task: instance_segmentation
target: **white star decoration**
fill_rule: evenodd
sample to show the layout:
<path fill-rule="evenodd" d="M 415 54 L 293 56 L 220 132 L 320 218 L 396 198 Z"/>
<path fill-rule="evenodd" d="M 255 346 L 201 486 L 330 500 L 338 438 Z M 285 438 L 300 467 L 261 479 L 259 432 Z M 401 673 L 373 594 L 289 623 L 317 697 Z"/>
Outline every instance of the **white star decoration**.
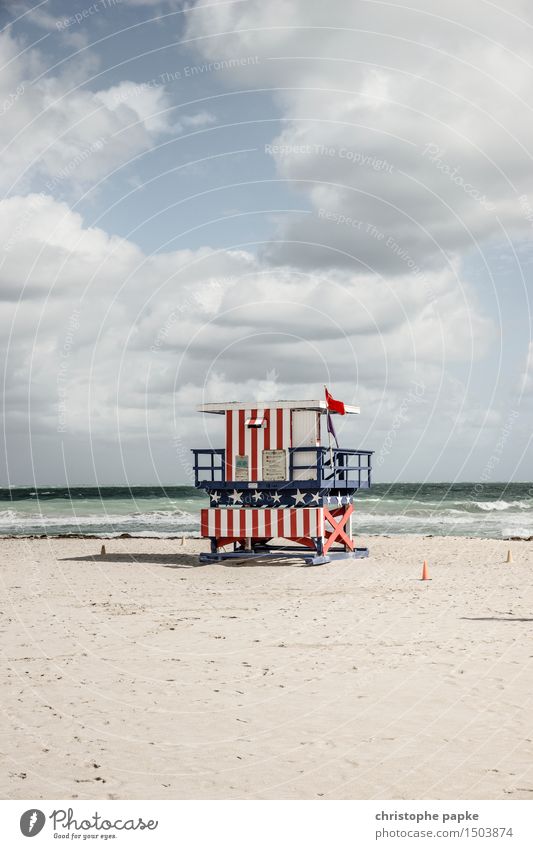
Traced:
<path fill-rule="evenodd" d="M 311 502 L 313 502 L 313 501 L 317 504 L 319 503 L 320 495 L 320 493 L 313 493 L 311 496 Z"/>
<path fill-rule="evenodd" d="M 281 496 L 277 493 L 279 492 L 276 492 L 271 495 L 273 503 L 279 503 L 281 500 Z"/>
<path fill-rule="evenodd" d="M 295 504 L 304 503 L 305 503 L 305 494 L 303 493 L 298 489 L 295 496 L 294 497 Z"/>
<path fill-rule="evenodd" d="M 230 496 L 234 504 L 242 502 L 241 501 L 241 495 L 235 488 Z"/>
<path fill-rule="evenodd" d="M 217 505 L 220 500 L 220 494 L 216 491 L 211 494 L 211 501 L 215 503 Z"/>
<path fill-rule="evenodd" d="M 253 499 L 256 503 L 262 499 L 262 495 L 259 491 L 255 491 L 252 496 Z"/>

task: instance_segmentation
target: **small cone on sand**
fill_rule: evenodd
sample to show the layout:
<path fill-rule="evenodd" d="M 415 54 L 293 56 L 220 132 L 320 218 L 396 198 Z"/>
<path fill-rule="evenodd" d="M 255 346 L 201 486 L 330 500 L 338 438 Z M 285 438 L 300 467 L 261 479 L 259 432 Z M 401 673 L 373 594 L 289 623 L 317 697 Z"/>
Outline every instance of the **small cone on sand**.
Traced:
<path fill-rule="evenodd" d="M 105 545 L 102 545 L 101 548 L 100 556 L 105 556 L 106 554 L 106 550 Z"/>
<path fill-rule="evenodd" d="M 430 580 L 427 562 L 425 559 L 423 562 L 423 566 L 421 580 L 424 581 Z"/>
<path fill-rule="evenodd" d="M 509 548 L 507 555 L 506 562 L 509 563 L 513 562 L 513 556 L 511 551 Z"/>

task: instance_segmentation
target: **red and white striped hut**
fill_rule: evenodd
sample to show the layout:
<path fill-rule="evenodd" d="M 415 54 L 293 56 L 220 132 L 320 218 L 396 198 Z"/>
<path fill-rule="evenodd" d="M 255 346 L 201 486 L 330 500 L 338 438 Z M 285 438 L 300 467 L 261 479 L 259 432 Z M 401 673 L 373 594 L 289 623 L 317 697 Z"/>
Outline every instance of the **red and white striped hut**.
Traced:
<path fill-rule="evenodd" d="M 337 402 L 327 394 L 325 400 L 276 401 L 268 404 L 231 402 L 206 404 L 198 409 L 202 412 L 225 416 L 225 444 L 223 448 L 193 449 L 196 486 L 205 489 L 210 499 L 210 507 L 201 512 L 201 535 L 211 540 L 211 551 L 201 556 L 202 561 L 220 560 L 225 558 L 269 555 L 300 556 L 307 562 L 317 563 L 328 562 L 334 554 L 346 556 L 366 556 L 369 550 L 356 546 L 351 534 L 352 498 L 357 489 L 369 487 L 371 482 L 371 451 L 333 447 L 331 437 L 336 437 L 331 415 L 359 413 L 359 408 Z M 321 445 L 321 422 L 326 417 L 329 445 Z M 277 540 L 289 541 L 282 545 Z"/>

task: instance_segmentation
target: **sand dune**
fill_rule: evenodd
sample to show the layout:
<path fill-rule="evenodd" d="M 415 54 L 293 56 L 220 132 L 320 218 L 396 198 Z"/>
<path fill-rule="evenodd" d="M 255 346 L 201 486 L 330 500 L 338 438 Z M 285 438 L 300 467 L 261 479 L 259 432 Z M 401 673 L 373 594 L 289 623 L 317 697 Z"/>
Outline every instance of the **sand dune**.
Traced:
<path fill-rule="evenodd" d="M 533 798 L 533 546 L 529 543 L 512 543 L 514 563 L 503 563 L 509 543 L 486 540 L 410 537 L 370 538 L 371 559 L 312 568 L 289 564 L 195 566 L 201 541 L 107 540 L 107 556 L 100 559 L 98 540 L 2 540 L 0 546 L 2 679 L 1 792 L 3 798 Z M 419 582 L 423 557 L 428 559 L 432 581 Z"/>

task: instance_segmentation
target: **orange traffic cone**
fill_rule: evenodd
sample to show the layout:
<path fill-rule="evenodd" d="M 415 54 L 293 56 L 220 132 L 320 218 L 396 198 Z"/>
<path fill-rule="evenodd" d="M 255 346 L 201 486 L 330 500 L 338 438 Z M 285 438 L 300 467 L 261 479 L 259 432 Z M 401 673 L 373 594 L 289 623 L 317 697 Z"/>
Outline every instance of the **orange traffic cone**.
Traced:
<path fill-rule="evenodd" d="M 425 559 L 423 562 L 423 566 L 421 580 L 424 581 L 430 580 L 429 575 L 427 562 Z"/>

